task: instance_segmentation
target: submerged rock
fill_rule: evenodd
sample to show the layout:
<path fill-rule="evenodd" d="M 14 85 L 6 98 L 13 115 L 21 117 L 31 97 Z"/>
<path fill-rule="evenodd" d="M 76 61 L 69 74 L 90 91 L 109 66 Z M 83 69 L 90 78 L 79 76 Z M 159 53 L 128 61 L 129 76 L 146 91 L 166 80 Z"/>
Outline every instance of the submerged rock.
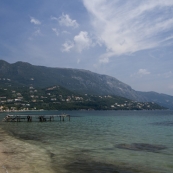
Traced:
<path fill-rule="evenodd" d="M 159 122 L 151 123 L 154 125 L 169 126 L 173 126 L 173 121 L 165 121 L 163 122 Z"/>
<path fill-rule="evenodd" d="M 67 173 L 73 173 L 71 172 L 80 173 L 112 173 L 137 173 L 137 171 L 133 170 L 134 171 L 129 170 L 130 168 L 121 167 L 120 165 L 114 165 L 106 163 L 94 161 L 95 160 L 82 159 L 78 158 L 78 159 L 73 160 L 69 163 L 65 165 L 65 169 L 67 170 Z"/>
<path fill-rule="evenodd" d="M 155 152 L 159 152 L 159 151 L 167 148 L 166 146 L 162 145 L 158 145 L 143 143 L 133 143 L 131 144 L 120 144 L 116 145 L 117 148 L 131 150 L 138 151 L 142 151 Z"/>

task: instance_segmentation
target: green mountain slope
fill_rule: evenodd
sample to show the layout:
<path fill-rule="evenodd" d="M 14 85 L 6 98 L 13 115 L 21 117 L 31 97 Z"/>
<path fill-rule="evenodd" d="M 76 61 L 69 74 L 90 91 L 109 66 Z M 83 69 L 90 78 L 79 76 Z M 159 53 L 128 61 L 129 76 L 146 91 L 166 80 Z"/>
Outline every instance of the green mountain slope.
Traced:
<path fill-rule="evenodd" d="M 22 62 L 17 62 L 13 64 L 10 64 L 0 59 L 0 85 L 3 85 L 5 83 L 9 83 L 9 85 L 18 86 L 31 86 L 43 88 L 55 85 L 59 85 L 64 87 L 74 92 L 77 92 L 83 94 L 106 95 L 114 95 L 123 97 L 134 100 L 141 101 L 155 101 L 157 103 L 170 108 L 173 108 L 173 96 L 164 95 L 164 94 L 161 95 L 157 93 L 153 94 L 149 92 L 139 92 L 134 90 L 128 85 L 120 81 L 113 77 L 99 74 L 95 73 L 85 70 L 65 68 L 54 68 L 39 66 L 35 66 L 28 63 Z M 166 101 L 169 96 L 169 102 Z"/>
<path fill-rule="evenodd" d="M 157 104 L 149 102 L 138 102 L 130 100 L 129 99 L 117 96 L 108 96 L 88 95 L 84 95 L 75 93 L 64 88 L 56 85 L 48 88 L 44 88 L 40 89 L 41 88 L 27 87 L 18 87 L 6 86 L 6 88 L 4 84 L 4 88 L 0 87 L 0 111 L 10 111 L 23 110 L 21 111 L 30 110 L 79 110 L 83 109 L 88 110 L 125 110 L 146 110 L 165 109 Z"/>

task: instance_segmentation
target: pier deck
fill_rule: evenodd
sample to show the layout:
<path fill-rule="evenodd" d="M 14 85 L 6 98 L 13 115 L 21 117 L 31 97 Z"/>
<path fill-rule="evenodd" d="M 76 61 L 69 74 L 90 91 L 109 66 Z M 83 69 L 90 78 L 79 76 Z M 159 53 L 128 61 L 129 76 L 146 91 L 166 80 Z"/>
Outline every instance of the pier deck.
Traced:
<path fill-rule="evenodd" d="M 9 115 L 9 114 L 2 120 L 5 122 L 25 122 L 23 121 L 29 122 L 36 121 L 43 122 L 50 121 L 54 121 L 58 119 L 60 120 L 58 121 L 65 121 L 65 117 L 66 119 L 67 117 L 70 122 L 70 115 L 66 114 L 58 115 Z"/>

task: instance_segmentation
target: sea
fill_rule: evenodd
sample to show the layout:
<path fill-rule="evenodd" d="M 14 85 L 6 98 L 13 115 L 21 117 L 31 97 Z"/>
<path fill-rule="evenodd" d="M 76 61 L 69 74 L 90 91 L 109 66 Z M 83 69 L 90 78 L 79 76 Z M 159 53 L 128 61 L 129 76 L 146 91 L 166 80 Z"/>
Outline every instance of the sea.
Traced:
<path fill-rule="evenodd" d="M 173 111 L 169 110 L 149 111 L 88 111 L 82 110 L 80 111 L 34 111 L 9 113 L 9 114 L 28 115 L 60 115 L 64 113 L 71 115 L 70 122 L 68 118 L 63 121 L 58 118 L 58 117 L 53 121 L 40 122 L 36 119 L 31 122 L 2 122 L 1 120 L 5 117 L 7 113 L 0 113 L 0 173 L 173 173 Z"/>

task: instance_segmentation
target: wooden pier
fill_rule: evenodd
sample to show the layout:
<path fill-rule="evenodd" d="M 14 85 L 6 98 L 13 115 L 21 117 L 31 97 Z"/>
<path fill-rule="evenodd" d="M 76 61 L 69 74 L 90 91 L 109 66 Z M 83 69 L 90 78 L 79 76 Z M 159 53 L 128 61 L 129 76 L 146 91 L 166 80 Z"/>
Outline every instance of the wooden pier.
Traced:
<path fill-rule="evenodd" d="M 41 122 L 54 121 L 58 120 L 61 121 L 65 121 L 65 118 L 69 120 L 70 122 L 70 115 L 66 114 L 58 115 L 9 115 L 9 114 L 2 120 L 5 122 L 25 122 L 23 121 L 29 122 L 36 121 Z"/>

